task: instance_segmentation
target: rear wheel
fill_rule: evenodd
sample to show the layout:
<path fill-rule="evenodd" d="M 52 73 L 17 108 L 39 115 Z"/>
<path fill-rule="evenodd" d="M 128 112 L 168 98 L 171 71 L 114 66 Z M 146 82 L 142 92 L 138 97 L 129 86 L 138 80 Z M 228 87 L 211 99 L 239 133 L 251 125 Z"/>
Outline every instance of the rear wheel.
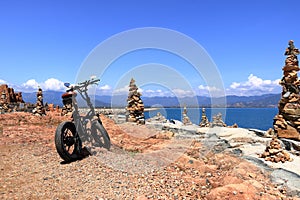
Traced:
<path fill-rule="evenodd" d="M 105 148 L 109 150 L 111 145 L 109 136 L 106 130 L 103 126 L 103 125 L 98 122 L 99 121 L 94 121 L 92 124 L 91 129 L 91 133 L 92 135 L 94 140 L 94 144 L 93 145 L 97 147 L 101 147 Z"/>
<path fill-rule="evenodd" d="M 78 159 L 78 151 L 80 147 L 80 138 L 76 136 L 76 129 L 74 123 L 68 121 L 64 122 L 63 122 L 57 127 L 55 135 L 55 143 L 56 149 L 61 158 L 67 162 L 70 162 L 75 160 Z"/>

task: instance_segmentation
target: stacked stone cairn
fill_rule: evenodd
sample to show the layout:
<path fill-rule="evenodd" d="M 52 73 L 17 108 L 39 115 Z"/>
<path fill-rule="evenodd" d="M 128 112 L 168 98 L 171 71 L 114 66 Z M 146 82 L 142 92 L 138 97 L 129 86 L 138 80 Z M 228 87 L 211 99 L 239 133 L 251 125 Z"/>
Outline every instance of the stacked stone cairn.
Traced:
<path fill-rule="evenodd" d="M 182 121 L 184 125 L 191 125 L 192 123 L 189 118 L 187 114 L 188 112 L 185 104 L 182 114 Z"/>
<path fill-rule="evenodd" d="M 164 123 L 168 121 L 165 117 L 166 116 L 164 116 L 159 112 L 157 112 L 156 116 L 150 117 L 152 118 L 147 119 L 147 122 L 159 122 Z"/>
<path fill-rule="evenodd" d="M 218 115 L 213 116 L 213 120 L 211 124 L 211 127 L 225 127 L 227 126 L 224 122 L 222 118 L 222 114 L 220 113 L 216 114 Z"/>
<path fill-rule="evenodd" d="M 63 103 L 64 106 L 62 107 L 61 114 L 63 116 L 71 116 L 73 112 L 73 103 L 76 103 L 75 99 L 77 95 L 77 93 L 71 90 L 66 92 L 62 95 Z M 56 109 L 59 110 L 59 108 Z"/>
<path fill-rule="evenodd" d="M 3 91 L 1 95 L 0 104 L 0 110 L 1 114 L 6 113 L 4 112 L 8 112 L 8 108 L 9 110 L 8 105 L 6 98 L 6 93 Z"/>
<path fill-rule="evenodd" d="M 135 83 L 135 80 L 132 78 L 129 85 L 129 92 L 127 100 L 126 115 L 126 121 L 129 122 L 135 122 L 139 124 L 145 124 L 144 110 L 144 106 L 143 102 L 140 97 L 141 97 L 141 93 L 139 91 L 138 93 L 138 88 Z"/>
<path fill-rule="evenodd" d="M 297 73 L 299 70 L 297 55 L 299 54 L 299 50 L 294 46 L 294 43 L 291 39 L 288 44 L 289 45 L 285 52 L 286 58 L 285 62 L 285 66 L 282 68 L 283 72 L 283 77 L 280 82 L 280 85 L 282 85 L 282 95 L 278 105 L 279 112 L 274 118 L 273 126 L 278 138 L 285 138 L 300 141 L 300 96 L 299 91 L 300 93 L 299 87 L 300 83 Z"/>
<path fill-rule="evenodd" d="M 279 163 L 277 162 L 281 162 L 283 163 L 287 161 L 292 161 L 292 159 L 287 151 L 283 149 L 280 143 L 282 142 L 277 138 L 275 137 L 274 136 L 267 146 L 265 150 L 262 154 L 259 155 L 260 158 L 264 158 L 265 161 L 269 161 Z"/>
<path fill-rule="evenodd" d="M 41 88 L 39 86 L 37 94 L 37 100 L 35 109 L 33 109 L 33 113 L 38 116 L 41 116 L 46 115 L 46 110 L 44 106 L 43 99 L 43 92 Z"/>
<path fill-rule="evenodd" d="M 53 112 L 54 110 L 54 104 L 50 103 L 47 108 L 47 111 Z"/>
<path fill-rule="evenodd" d="M 210 123 L 206 115 L 206 111 L 205 108 L 202 108 L 202 113 L 201 122 L 199 124 L 200 127 L 210 127 Z"/>

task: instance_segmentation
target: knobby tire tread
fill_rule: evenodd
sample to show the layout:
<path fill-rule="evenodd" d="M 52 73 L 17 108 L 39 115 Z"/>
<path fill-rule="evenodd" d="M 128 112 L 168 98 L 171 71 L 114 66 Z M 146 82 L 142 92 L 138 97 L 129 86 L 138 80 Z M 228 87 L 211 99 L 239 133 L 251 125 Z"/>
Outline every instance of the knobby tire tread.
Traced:
<path fill-rule="evenodd" d="M 76 134 L 76 130 L 75 126 L 72 122 L 68 121 L 66 121 L 61 123 L 60 123 L 56 130 L 55 137 L 55 143 L 56 149 L 58 153 L 63 160 L 67 162 L 70 162 L 76 160 L 76 156 L 73 155 L 74 153 L 74 151 L 72 155 L 70 153 L 65 150 L 62 137 L 63 136 L 61 135 L 65 133 L 63 131 L 68 128 L 72 132 L 73 136 Z"/>
<path fill-rule="evenodd" d="M 96 143 L 102 143 L 102 142 L 98 140 L 100 139 L 98 134 L 96 132 L 95 134 L 95 129 L 98 129 L 100 131 L 101 135 L 100 137 L 103 137 L 104 143 L 104 144 L 100 146 L 103 147 L 109 150 L 111 146 L 110 138 L 106 130 L 102 124 L 97 121 L 96 121 L 92 123 L 92 129 L 91 127 L 92 132 L 92 136 L 93 136 Z"/>

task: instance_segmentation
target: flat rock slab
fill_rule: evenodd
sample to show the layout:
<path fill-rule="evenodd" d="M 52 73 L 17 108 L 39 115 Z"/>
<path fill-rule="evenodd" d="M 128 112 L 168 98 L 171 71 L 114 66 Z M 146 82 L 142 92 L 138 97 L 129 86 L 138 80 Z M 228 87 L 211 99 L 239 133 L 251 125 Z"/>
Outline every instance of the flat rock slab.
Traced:
<path fill-rule="evenodd" d="M 266 131 L 251 129 L 238 128 L 218 127 L 200 127 L 196 125 L 183 125 L 182 123 L 175 121 L 175 123 L 161 123 L 157 122 L 146 123 L 146 124 L 174 132 L 177 139 L 186 139 L 186 138 L 198 140 L 206 146 L 202 153 L 208 153 L 204 151 L 210 151 L 217 153 L 224 151 L 230 152 L 249 161 L 266 170 L 271 172 L 271 177 L 275 184 L 276 184 L 280 187 L 287 187 L 289 194 L 300 196 L 300 157 L 289 153 L 293 161 L 282 163 L 274 163 L 269 161 L 265 161 L 263 158 L 259 158 L 259 155 L 265 151 L 267 145 L 271 140 L 271 138 L 266 136 Z M 289 140 L 285 140 L 281 145 L 287 146 L 288 143 L 292 149 L 298 148 L 299 144 Z"/>
<path fill-rule="evenodd" d="M 209 144 L 208 147 L 212 149 L 212 144 L 213 140 L 209 139 L 213 134 L 216 142 L 214 145 L 218 145 L 217 141 L 224 140 L 228 141 L 229 147 L 225 150 L 231 151 L 232 153 L 241 155 L 244 158 L 258 165 L 259 166 L 271 171 L 272 180 L 279 185 L 283 185 L 287 187 L 290 194 L 300 196 L 300 157 L 292 154 L 289 154 L 294 161 L 282 163 L 277 163 L 266 161 L 260 157 L 259 159 L 259 154 L 263 153 L 266 147 L 266 145 L 272 138 L 265 138 L 258 135 L 263 135 L 263 132 L 257 135 L 257 131 L 240 128 L 214 127 L 215 128 L 197 128 L 197 133 L 206 135 L 203 140 L 203 144 Z M 294 141 L 289 140 L 285 140 L 285 142 L 289 142 L 291 146 L 299 144 Z"/>

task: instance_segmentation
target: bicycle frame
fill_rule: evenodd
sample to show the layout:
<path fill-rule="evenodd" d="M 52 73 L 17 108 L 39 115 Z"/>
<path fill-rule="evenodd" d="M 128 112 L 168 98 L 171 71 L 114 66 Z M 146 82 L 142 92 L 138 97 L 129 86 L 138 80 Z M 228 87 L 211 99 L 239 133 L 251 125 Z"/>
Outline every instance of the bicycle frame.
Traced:
<path fill-rule="evenodd" d="M 85 83 L 80 83 L 84 85 L 82 86 L 76 86 L 71 90 L 77 90 L 80 95 L 82 99 L 86 102 L 89 108 L 89 109 L 88 113 L 84 116 L 81 116 L 79 110 L 79 109 L 76 98 L 75 96 L 72 97 L 72 101 L 74 109 L 72 116 L 73 120 L 73 122 L 75 125 L 76 129 L 76 133 L 75 138 L 76 138 L 76 142 L 79 141 L 79 150 L 78 148 L 79 152 L 82 146 L 82 143 L 80 139 L 80 134 L 82 135 L 86 133 L 87 133 L 87 127 L 86 127 L 88 122 L 92 122 L 94 116 L 95 117 L 96 116 L 97 117 L 97 121 L 102 124 L 99 114 L 96 114 L 95 111 L 93 104 L 92 104 L 87 92 L 88 91 L 87 86 L 91 83 L 89 82 L 83 82 Z M 100 81 L 98 80 L 94 80 L 93 82 Z"/>
<path fill-rule="evenodd" d="M 69 83 L 65 83 L 65 86 L 69 88 L 66 95 L 62 96 L 66 98 L 64 99 L 69 102 L 69 97 L 72 97 L 73 110 L 72 115 L 72 121 L 64 121 L 59 124 L 56 130 L 55 135 L 55 141 L 56 149 L 61 158 L 68 162 L 76 160 L 84 157 L 83 144 L 87 147 L 103 147 L 109 150 L 111 144 L 109 136 L 107 132 L 102 124 L 99 114 L 95 112 L 94 107 L 88 95 L 88 86 L 93 84 L 97 84 L 100 79 L 92 79 L 83 82 L 71 87 Z M 83 100 L 87 103 L 88 107 L 88 112 L 84 115 L 80 115 L 79 108 L 76 99 L 76 95 L 73 94 L 75 90 L 79 93 Z"/>

